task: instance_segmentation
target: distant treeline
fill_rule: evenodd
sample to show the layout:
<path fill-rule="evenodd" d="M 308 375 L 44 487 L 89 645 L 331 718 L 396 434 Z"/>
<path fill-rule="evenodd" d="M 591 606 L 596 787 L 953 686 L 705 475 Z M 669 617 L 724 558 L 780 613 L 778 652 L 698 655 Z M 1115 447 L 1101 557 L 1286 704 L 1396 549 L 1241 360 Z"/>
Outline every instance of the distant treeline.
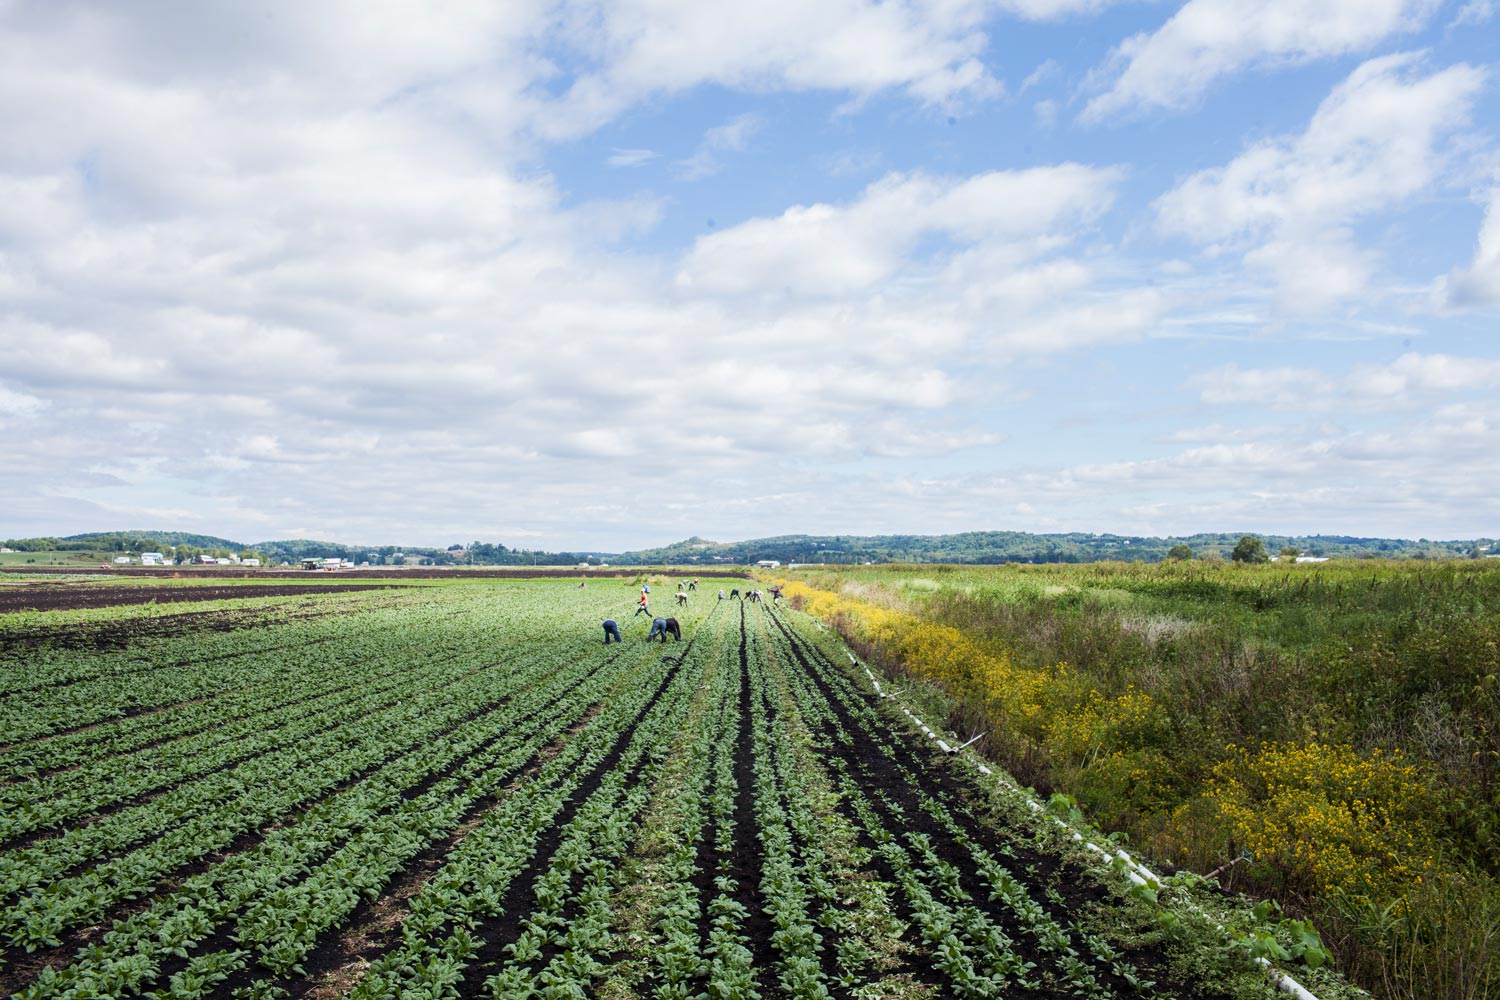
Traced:
<path fill-rule="evenodd" d="M 1244 533 L 1206 533 L 1174 538 L 1081 533 L 1049 534 L 1003 531 L 938 535 L 834 536 L 788 535 L 723 544 L 694 537 L 665 547 L 620 553 L 528 550 L 475 541 L 439 548 L 388 545 L 364 546 L 313 540 L 264 541 L 248 545 L 219 537 L 168 531 L 122 531 L 68 536 L 6 540 L 2 545 L 20 551 L 162 552 L 174 561 L 188 562 L 196 555 L 258 557 L 265 564 L 296 563 L 305 558 L 337 558 L 374 565 L 572 566 L 583 563 L 624 566 L 709 564 L 746 565 L 758 562 L 851 564 L 904 562 L 962 564 L 1128 562 L 1158 562 L 1168 558 L 1229 558 Z M 1500 544 L 1491 538 L 1437 541 L 1329 535 L 1298 536 L 1260 535 L 1271 556 L 1294 549 L 1303 557 L 1442 559 L 1500 554 Z"/>
<path fill-rule="evenodd" d="M 1244 533 L 1209 533 L 1178 537 L 1149 537 L 1083 533 L 1049 534 L 998 531 L 929 536 L 905 535 L 877 536 L 784 536 L 733 543 L 714 543 L 695 538 L 663 548 L 627 553 L 610 558 L 618 563 L 671 564 L 711 561 L 748 564 L 772 558 L 781 562 L 847 564 L 903 562 L 969 564 L 1034 563 L 1081 563 L 1107 560 L 1157 562 L 1167 559 L 1175 546 L 1186 545 L 1193 558 L 1229 558 Z M 1493 539 L 1434 541 L 1323 535 L 1311 536 L 1261 535 L 1261 539 L 1272 556 L 1293 547 L 1301 556 L 1359 558 L 1445 558 L 1479 556 L 1497 550 Z"/>
<path fill-rule="evenodd" d="M 476 542 L 443 548 L 407 547 L 394 545 L 362 546 L 315 540 L 264 541 L 250 544 L 214 536 L 170 531 L 122 531 L 64 536 L 0 540 L 0 546 L 24 552 L 75 551 L 122 553 L 160 552 L 171 562 L 188 563 L 198 556 L 256 558 L 264 565 L 295 564 L 304 559 L 346 559 L 356 564 L 442 566 L 467 565 L 506 566 L 573 566 L 586 561 L 596 564 L 604 560 L 597 554 L 510 549 L 504 545 Z"/>

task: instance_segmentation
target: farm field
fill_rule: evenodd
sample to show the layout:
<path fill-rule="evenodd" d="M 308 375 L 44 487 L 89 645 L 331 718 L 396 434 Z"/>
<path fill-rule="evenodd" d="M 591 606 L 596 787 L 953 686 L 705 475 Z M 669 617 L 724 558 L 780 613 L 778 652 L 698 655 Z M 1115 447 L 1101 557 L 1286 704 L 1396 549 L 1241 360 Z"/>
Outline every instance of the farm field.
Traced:
<path fill-rule="evenodd" d="M 647 643 L 631 580 L 474 580 L 333 590 L 321 583 L 172 603 L 89 603 L 85 580 L 72 607 L 46 587 L 51 608 L 0 615 L 0 994 L 21 997 L 765 997 L 1249 997 L 1275 994 L 1244 943 L 1271 937 L 1248 911 L 1185 877 L 1132 889 L 1116 865 L 1090 869 L 1082 841 L 962 757 L 940 756 L 871 685 L 830 630 L 790 608 L 715 598 L 717 581 L 670 610 L 665 585 L 652 595 L 683 623 L 683 642 Z M 1299 966 L 1323 998 L 1348 995 L 1338 979 Z M 618 619 L 626 642 L 603 646 L 600 620 Z M 1237 947 L 1210 923 L 1229 923 Z"/>
<path fill-rule="evenodd" d="M 1276 898 L 1290 911 L 1315 923 L 1346 973 L 1381 997 L 1466 1000 L 1500 995 L 1500 559 L 1341 560 L 1309 565 L 1238 565 L 1217 560 L 1038 566 L 799 567 L 786 581 L 789 600 L 837 623 L 849 642 L 911 691 L 932 691 L 928 716 L 971 731 L 990 730 L 983 752 L 1024 783 L 1067 792 L 1101 828 L 1125 832 L 1140 850 L 1214 876 L 1227 887 Z"/>

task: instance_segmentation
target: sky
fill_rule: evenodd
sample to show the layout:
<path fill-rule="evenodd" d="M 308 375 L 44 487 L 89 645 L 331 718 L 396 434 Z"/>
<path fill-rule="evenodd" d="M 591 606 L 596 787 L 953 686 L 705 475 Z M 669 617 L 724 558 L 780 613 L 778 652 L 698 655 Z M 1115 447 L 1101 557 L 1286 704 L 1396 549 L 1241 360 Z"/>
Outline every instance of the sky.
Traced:
<path fill-rule="evenodd" d="M 303 537 L 372 544 L 443 545 L 478 540 L 525 548 L 623 551 L 699 536 L 724 542 L 787 533 L 1105 532 L 1164 535 L 1211 531 L 1467 538 L 1500 534 L 1500 0 L 839 0 L 535 2 L 0 2 L 0 538 L 139 528 L 200 532 L 248 542 Z"/>

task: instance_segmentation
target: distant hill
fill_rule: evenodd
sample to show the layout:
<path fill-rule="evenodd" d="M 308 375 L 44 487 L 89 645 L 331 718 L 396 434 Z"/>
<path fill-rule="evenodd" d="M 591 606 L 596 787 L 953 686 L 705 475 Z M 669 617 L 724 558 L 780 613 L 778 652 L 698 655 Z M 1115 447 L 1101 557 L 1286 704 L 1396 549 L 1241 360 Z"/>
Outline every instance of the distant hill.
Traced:
<path fill-rule="evenodd" d="M 970 564 L 1084 562 L 1108 560 L 1159 562 L 1174 544 L 1186 544 L 1198 556 L 1227 556 L 1244 532 L 1211 533 L 1168 537 L 1081 533 L 1039 534 L 1008 531 L 971 532 L 943 535 L 787 535 L 725 543 L 695 536 L 667 546 L 628 552 L 555 552 L 515 549 L 494 542 L 443 549 L 389 545 L 370 546 L 302 539 L 243 543 L 215 536 L 169 531 L 132 530 L 75 535 L 64 538 L 11 539 L 3 544 L 20 550 L 83 549 L 123 552 L 181 549 L 227 554 L 253 551 L 272 564 L 310 558 L 344 558 L 358 562 L 445 565 L 574 565 L 583 562 L 625 565 L 751 564 L 763 560 L 805 563 L 926 562 Z M 1289 545 L 1307 557 L 1447 558 L 1500 552 L 1496 539 L 1431 541 L 1334 535 L 1295 536 L 1259 535 L 1273 555 Z"/>
<path fill-rule="evenodd" d="M 153 546 L 145 543 L 153 543 L 158 546 L 189 545 L 200 548 L 232 548 L 237 550 L 247 548 L 241 543 L 214 536 L 170 531 L 129 530 L 125 531 L 88 533 L 63 537 L 62 541 L 70 543 L 85 543 L 101 547 L 109 547 L 117 538 L 130 548 L 151 550 Z"/>
<path fill-rule="evenodd" d="M 896 562 L 984 564 L 1011 562 L 1047 563 L 1137 559 L 1150 562 L 1163 560 L 1173 544 L 1186 543 L 1197 556 L 1212 555 L 1227 557 L 1244 532 L 1201 534 L 1178 537 L 1130 536 L 1082 533 L 1047 534 L 995 531 L 940 535 L 832 536 L 788 535 L 730 543 L 707 542 L 694 538 L 665 547 L 620 554 L 612 560 L 627 564 L 722 562 L 740 564 L 760 561 L 849 563 Z M 1492 539 L 1431 541 L 1320 535 L 1316 536 L 1259 535 L 1273 555 L 1288 546 L 1299 548 L 1301 555 L 1319 557 L 1375 557 L 1446 558 L 1470 555 L 1476 545 L 1494 548 Z"/>

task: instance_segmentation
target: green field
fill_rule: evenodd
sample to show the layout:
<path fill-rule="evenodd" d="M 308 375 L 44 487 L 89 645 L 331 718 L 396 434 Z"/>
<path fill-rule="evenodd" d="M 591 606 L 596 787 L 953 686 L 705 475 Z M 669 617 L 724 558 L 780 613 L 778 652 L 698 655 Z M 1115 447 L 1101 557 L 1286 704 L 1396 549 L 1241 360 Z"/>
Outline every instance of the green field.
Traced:
<path fill-rule="evenodd" d="M 798 568 L 792 575 L 812 589 L 794 593 L 796 603 L 838 620 L 850 640 L 896 675 L 932 688 L 955 727 L 990 731 L 985 751 L 1027 784 L 1068 793 L 1102 827 L 1123 832 L 1148 853 L 1216 876 L 1226 886 L 1275 897 L 1322 928 L 1346 969 L 1379 995 L 1423 1000 L 1500 994 L 1500 559 L 1440 561 L 1337 561 L 1313 565 L 1241 565 L 1211 561 L 1067 566 Z"/>
<path fill-rule="evenodd" d="M 0 567 L 60 567 L 66 569 L 97 569 L 103 564 L 110 563 L 116 553 L 91 551 L 63 550 L 46 550 L 48 551 L 0 553 Z"/>
<path fill-rule="evenodd" d="M 34 588 L 51 609 L 0 614 L 0 992 L 22 997 L 1063 997 L 1265 997 L 1275 990 L 1250 955 L 1274 940 L 1296 957 L 1282 963 L 1326 998 L 1348 995 L 1299 924 L 1258 914 L 1187 876 L 1156 881 L 1086 845 L 1064 821 L 967 755 L 943 756 L 893 701 L 881 699 L 831 631 L 787 607 L 716 598 L 717 580 L 668 611 L 670 585 L 653 586 L 658 613 L 680 618 L 683 642 L 648 643 L 632 580 L 458 580 L 407 586 L 182 602 L 66 608 L 73 583 Z M 619 620 L 625 643 L 603 645 L 603 617 Z M 87 580 L 75 596 L 119 598 Z"/>

